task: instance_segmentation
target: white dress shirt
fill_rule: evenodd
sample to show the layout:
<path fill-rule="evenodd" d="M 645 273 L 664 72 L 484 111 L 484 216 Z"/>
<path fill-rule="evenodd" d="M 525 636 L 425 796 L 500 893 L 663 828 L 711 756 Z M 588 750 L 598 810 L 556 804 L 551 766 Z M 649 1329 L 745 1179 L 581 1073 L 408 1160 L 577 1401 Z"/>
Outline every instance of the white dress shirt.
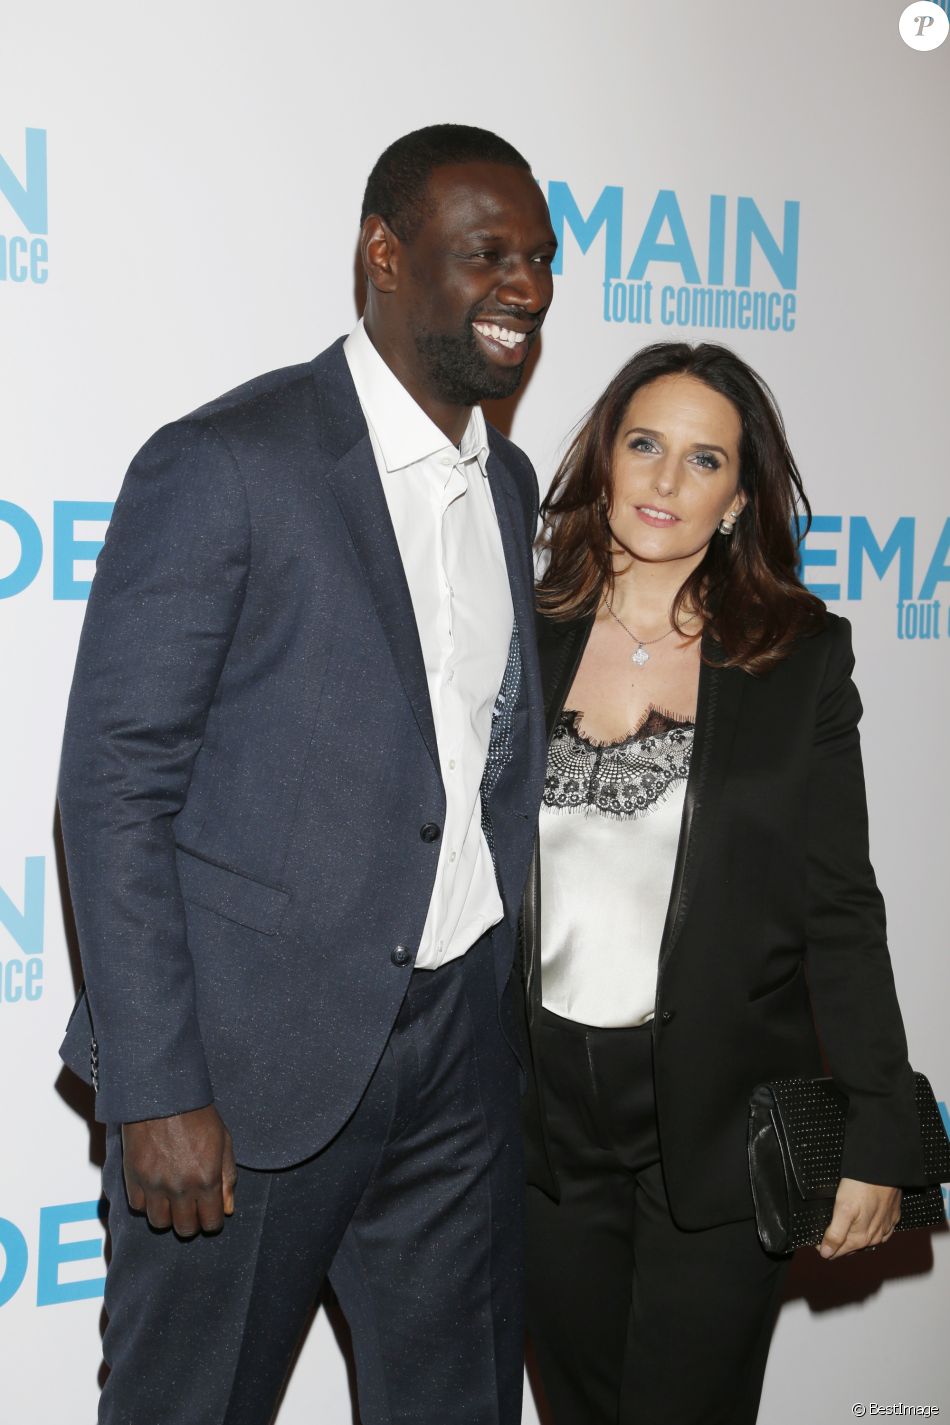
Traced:
<path fill-rule="evenodd" d="M 446 800 L 436 877 L 415 966 L 431 970 L 461 955 L 504 914 L 492 860 L 481 826 L 480 787 L 490 741 L 493 708 L 505 670 L 513 627 L 513 611 L 504 552 L 486 473 L 488 446 L 482 409 L 474 407 L 458 449 L 421 409 L 375 349 L 361 320 L 343 347 L 367 425 L 410 592 L 424 660 Z"/>

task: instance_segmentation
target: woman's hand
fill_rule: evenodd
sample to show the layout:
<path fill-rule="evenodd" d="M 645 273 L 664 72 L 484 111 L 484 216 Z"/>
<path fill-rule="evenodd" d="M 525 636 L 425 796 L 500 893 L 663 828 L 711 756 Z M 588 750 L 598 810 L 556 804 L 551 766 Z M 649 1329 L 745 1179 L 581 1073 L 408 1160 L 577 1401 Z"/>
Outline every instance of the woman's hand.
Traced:
<path fill-rule="evenodd" d="M 843 1177 L 839 1183 L 835 1199 L 833 1217 L 818 1248 L 821 1256 L 828 1259 L 849 1254 L 867 1247 L 874 1247 L 889 1240 L 900 1217 L 902 1193 L 900 1188 L 870 1184 Z"/>

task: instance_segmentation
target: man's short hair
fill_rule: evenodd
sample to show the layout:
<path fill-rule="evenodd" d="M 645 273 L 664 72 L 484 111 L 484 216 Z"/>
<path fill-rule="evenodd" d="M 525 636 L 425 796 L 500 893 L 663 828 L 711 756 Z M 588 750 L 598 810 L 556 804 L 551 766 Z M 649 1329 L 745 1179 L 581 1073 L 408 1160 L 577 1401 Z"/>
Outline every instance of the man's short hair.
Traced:
<path fill-rule="evenodd" d="M 477 127 L 455 124 L 437 124 L 414 131 L 396 140 L 380 156 L 369 175 L 363 199 L 360 221 L 361 225 L 370 214 L 380 215 L 400 240 L 411 242 L 427 216 L 426 191 L 433 170 L 444 165 L 478 162 L 497 163 L 530 171 L 530 165 L 512 145 L 492 132 Z"/>

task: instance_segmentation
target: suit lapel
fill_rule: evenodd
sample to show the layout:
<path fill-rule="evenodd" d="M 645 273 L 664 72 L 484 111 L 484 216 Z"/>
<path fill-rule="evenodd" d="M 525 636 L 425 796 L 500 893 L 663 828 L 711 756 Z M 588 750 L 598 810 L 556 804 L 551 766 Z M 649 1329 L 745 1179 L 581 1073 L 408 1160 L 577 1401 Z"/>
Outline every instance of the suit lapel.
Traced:
<path fill-rule="evenodd" d="M 339 506 L 419 728 L 436 768 L 440 763 L 423 656 L 409 588 L 366 425 L 340 340 L 311 363 L 317 394 L 318 427 L 327 450 L 340 456 L 327 475 L 328 484 Z M 532 566 L 524 535 L 524 512 L 510 473 L 491 449 L 486 467 L 507 567 L 514 614 L 520 633 L 523 675 L 529 707 L 529 767 L 543 769 L 545 750 L 540 717 L 530 715 L 541 708 L 540 680 L 532 635 L 534 614 Z"/>
<path fill-rule="evenodd" d="M 409 589 L 370 440 L 368 434 L 330 470 L 328 481 L 343 516 L 399 674 L 423 738 L 437 768 L 440 762 L 423 655 Z"/>
<path fill-rule="evenodd" d="M 540 788 L 546 756 L 542 711 L 543 704 L 534 630 L 535 619 L 533 569 L 530 550 L 526 542 L 524 509 L 511 475 L 498 455 L 491 449 L 486 468 L 500 533 L 507 568 L 515 622 L 519 631 L 522 673 L 528 711 L 528 765 L 530 777 Z M 529 814 L 534 815 L 533 805 Z"/>
<path fill-rule="evenodd" d="M 524 513 L 510 474 L 498 456 L 490 450 L 486 468 L 506 562 L 515 617 L 520 629 L 524 631 L 527 623 L 534 624 L 533 590 L 530 562 L 524 535 Z"/>
<path fill-rule="evenodd" d="M 705 852 L 715 831 L 717 811 L 723 783 L 730 761 L 737 723 L 747 676 L 739 669 L 722 667 L 722 651 L 707 634 L 703 639 L 695 735 L 668 911 L 660 949 L 660 967 L 673 951 L 689 909 Z"/>
<path fill-rule="evenodd" d="M 595 616 L 593 612 L 568 621 L 560 622 L 539 616 L 537 623 L 547 737 L 549 742 L 563 710 L 593 627 Z"/>

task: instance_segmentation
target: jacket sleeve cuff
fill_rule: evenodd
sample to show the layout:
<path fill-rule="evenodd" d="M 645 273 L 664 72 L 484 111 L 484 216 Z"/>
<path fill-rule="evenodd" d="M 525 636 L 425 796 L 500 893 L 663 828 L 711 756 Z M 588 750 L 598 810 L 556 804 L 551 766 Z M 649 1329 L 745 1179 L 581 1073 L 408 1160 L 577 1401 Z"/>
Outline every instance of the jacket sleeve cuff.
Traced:
<path fill-rule="evenodd" d="M 861 1182 L 890 1186 L 911 1187 L 924 1185 L 925 1178 L 919 1117 L 911 1086 L 910 1092 L 899 1092 L 880 1099 L 852 1100 L 849 1109 L 842 1160 L 841 1175 Z"/>
<path fill-rule="evenodd" d="M 96 1120 L 106 1123 L 124 1123 L 172 1116 L 206 1106 L 214 1101 L 214 1090 L 200 1043 L 192 1043 L 186 1051 L 164 1056 L 159 1060 L 147 1060 L 131 1046 L 108 1048 L 93 1041 L 93 1053 L 99 1053 L 96 1089 Z"/>
<path fill-rule="evenodd" d="M 209 1079 L 204 1084 L 196 1083 L 190 1087 L 164 1091 L 157 1086 L 140 1085 L 126 1093 L 100 1091 L 96 1094 L 95 1115 L 97 1121 L 107 1124 L 120 1124 L 174 1116 L 207 1106 L 215 1100 Z"/>

